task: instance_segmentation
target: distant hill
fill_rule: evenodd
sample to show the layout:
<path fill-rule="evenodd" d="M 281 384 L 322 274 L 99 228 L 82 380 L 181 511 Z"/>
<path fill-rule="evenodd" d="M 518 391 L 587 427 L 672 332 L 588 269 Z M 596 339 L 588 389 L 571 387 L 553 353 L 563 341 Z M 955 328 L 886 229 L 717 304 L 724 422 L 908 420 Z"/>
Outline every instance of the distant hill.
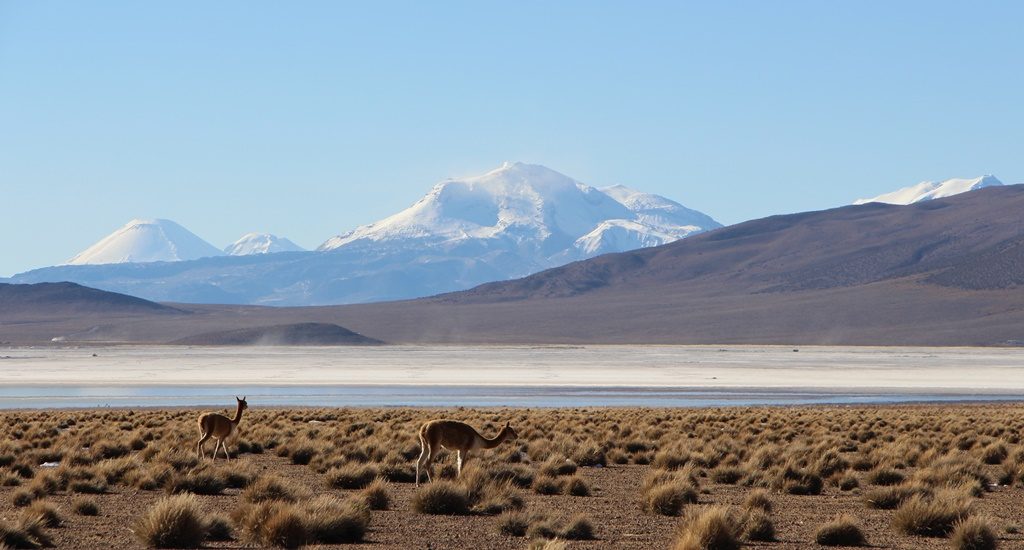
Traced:
<path fill-rule="evenodd" d="M 176 340 L 173 344 L 190 345 L 228 345 L 239 346 L 262 345 L 297 345 L 326 346 L 349 345 L 379 345 L 383 343 L 379 340 L 369 338 L 334 324 L 322 323 L 298 323 L 292 324 L 260 327 L 204 333 Z"/>
<path fill-rule="evenodd" d="M 28 315 L 33 317 L 71 314 L 152 313 L 185 313 L 178 309 L 124 294 L 103 291 L 67 282 L 57 283 L 15 284 L 0 283 L 0 321 L 14 317 Z"/>

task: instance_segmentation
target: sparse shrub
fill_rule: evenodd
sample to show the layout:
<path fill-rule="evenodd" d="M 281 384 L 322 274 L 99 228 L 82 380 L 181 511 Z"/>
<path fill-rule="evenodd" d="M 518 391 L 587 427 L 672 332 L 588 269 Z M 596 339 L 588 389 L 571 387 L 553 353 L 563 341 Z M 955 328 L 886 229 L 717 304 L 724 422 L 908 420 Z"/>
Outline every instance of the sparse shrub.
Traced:
<path fill-rule="evenodd" d="M 819 544 L 825 546 L 862 546 L 866 544 L 866 539 L 861 529 L 854 518 L 847 514 L 843 514 L 821 526 L 817 531 L 815 535 L 815 541 Z"/>
<path fill-rule="evenodd" d="M 465 515 L 469 513 L 470 503 L 470 496 L 465 488 L 453 482 L 445 480 L 440 480 L 422 486 L 414 495 L 411 502 L 413 510 L 419 513 L 437 515 Z"/>
<path fill-rule="evenodd" d="M 700 511 L 691 511 L 684 519 L 680 527 L 677 538 L 673 546 L 673 550 L 738 550 L 740 546 L 739 536 L 740 528 L 736 521 L 727 508 L 720 506 L 713 506 Z"/>
<path fill-rule="evenodd" d="M 955 524 L 951 535 L 951 545 L 954 550 L 995 550 L 997 546 L 997 538 L 994 531 L 986 520 L 977 516 L 972 516 L 962 520 Z"/>
<path fill-rule="evenodd" d="M 87 497 L 77 497 L 72 502 L 72 510 L 79 515 L 86 516 L 95 516 L 99 515 L 100 511 L 98 504 L 95 499 Z"/>
<path fill-rule="evenodd" d="M 931 497 L 916 495 L 908 499 L 897 508 L 893 516 L 893 526 L 898 532 L 909 535 L 940 537 L 948 535 L 956 523 L 966 518 L 970 513 L 970 503 L 966 499 L 947 495 L 938 495 Z"/>
<path fill-rule="evenodd" d="M 207 535 L 207 525 L 197 499 L 194 495 L 185 494 L 164 498 L 158 501 L 138 519 L 134 532 L 141 543 L 150 548 L 195 548 L 201 545 Z"/>
<path fill-rule="evenodd" d="M 69 482 L 68 486 L 68 490 L 75 493 L 88 494 L 103 494 L 107 492 L 108 488 L 107 483 L 101 479 L 80 479 Z"/>

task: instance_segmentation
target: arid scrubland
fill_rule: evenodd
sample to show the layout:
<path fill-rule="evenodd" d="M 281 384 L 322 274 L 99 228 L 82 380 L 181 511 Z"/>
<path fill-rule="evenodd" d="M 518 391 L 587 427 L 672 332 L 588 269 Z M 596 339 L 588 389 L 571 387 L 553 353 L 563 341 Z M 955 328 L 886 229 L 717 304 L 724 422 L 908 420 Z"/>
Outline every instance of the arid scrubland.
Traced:
<path fill-rule="evenodd" d="M 680 409 L 263 409 L 250 397 L 250 407 L 227 445 L 233 460 L 197 457 L 197 410 L 149 410 L 13 411 L 0 413 L 0 548 L 240 547 L 361 546 L 371 548 L 615 548 L 729 549 L 742 547 L 787 548 L 867 545 L 884 548 L 1024 548 L 1024 446 L 1019 435 L 1024 424 L 1024 405 Z M 419 426 L 436 417 L 466 421 L 492 437 L 509 421 L 520 437 L 491 450 L 474 452 L 457 479 L 451 452 L 434 462 L 435 481 L 414 488 Z"/>

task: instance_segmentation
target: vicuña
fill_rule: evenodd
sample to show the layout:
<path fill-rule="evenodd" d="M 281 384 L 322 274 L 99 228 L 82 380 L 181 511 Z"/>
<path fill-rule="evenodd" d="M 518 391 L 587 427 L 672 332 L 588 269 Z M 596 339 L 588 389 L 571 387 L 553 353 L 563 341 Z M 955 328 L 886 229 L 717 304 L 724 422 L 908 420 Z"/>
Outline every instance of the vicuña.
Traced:
<path fill-rule="evenodd" d="M 418 487 L 421 467 L 426 471 L 428 481 L 432 481 L 430 470 L 431 463 L 441 447 L 457 452 L 457 473 L 461 474 L 462 465 L 468 460 L 470 451 L 482 449 L 491 449 L 508 440 L 515 440 L 518 436 L 515 430 L 511 427 L 508 421 L 495 438 L 487 439 L 471 426 L 463 422 L 451 420 L 433 420 L 425 423 L 418 432 L 421 446 L 421 453 L 417 461 L 416 470 L 416 483 Z"/>
<path fill-rule="evenodd" d="M 234 432 L 240 421 L 244 410 L 248 407 L 245 396 L 239 399 L 236 395 L 237 406 L 234 418 L 230 419 L 223 415 L 215 413 L 206 413 L 201 415 L 198 420 L 201 436 L 197 446 L 197 452 L 201 458 L 206 458 L 203 445 L 212 436 L 217 442 L 212 458 L 216 460 L 218 449 L 222 447 L 227 460 L 231 459 L 226 446 L 225 440 Z"/>

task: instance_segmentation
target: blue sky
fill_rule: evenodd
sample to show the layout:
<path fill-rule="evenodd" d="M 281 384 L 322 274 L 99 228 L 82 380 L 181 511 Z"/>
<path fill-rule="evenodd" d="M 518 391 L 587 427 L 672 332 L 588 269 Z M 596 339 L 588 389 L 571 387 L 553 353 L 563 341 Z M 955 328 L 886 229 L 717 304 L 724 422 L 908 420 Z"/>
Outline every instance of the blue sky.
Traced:
<path fill-rule="evenodd" d="M 1024 182 L 1024 41 L 1019 37 L 1024 11 L 1020 2 L 432 2 L 68 2 L 0 1 L 0 276 L 60 262 L 135 217 L 166 217 L 177 221 L 219 247 L 250 231 L 270 231 L 312 248 L 335 234 L 404 209 L 444 177 L 479 173 L 510 159 L 543 164 L 592 185 L 620 183 L 662 194 L 729 224 L 770 214 L 831 207 L 928 179 L 996 174 L 1006 183 Z"/>

